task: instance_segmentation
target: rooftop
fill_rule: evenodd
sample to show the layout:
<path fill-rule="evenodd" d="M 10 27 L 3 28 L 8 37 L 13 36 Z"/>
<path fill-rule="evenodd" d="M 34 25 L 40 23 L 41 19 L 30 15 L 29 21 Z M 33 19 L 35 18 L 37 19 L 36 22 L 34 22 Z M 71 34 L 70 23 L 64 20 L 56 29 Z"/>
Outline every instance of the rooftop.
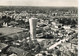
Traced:
<path fill-rule="evenodd" d="M 3 28 L 0 28 L 0 33 L 2 33 L 4 35 L 8 35 L 12 34 L 23 31 L 23 29 L 19 28 L 7 27 Z"/>
<path fill-rule="evenodd" d="M 0 51 L 1 53 L 2 49 L 6 48 L 8 45 L 3 43 L 0 43 Z"/>

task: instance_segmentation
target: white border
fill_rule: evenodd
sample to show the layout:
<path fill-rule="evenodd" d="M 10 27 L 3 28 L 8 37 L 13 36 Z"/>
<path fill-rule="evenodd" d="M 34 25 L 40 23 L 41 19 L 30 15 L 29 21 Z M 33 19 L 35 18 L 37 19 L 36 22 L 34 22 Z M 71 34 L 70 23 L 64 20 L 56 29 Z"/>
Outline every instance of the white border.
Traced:
<path fill-rule="evenodd" d="M 80 56 L 80 0 L 78 0 L 78 56 Z"/>

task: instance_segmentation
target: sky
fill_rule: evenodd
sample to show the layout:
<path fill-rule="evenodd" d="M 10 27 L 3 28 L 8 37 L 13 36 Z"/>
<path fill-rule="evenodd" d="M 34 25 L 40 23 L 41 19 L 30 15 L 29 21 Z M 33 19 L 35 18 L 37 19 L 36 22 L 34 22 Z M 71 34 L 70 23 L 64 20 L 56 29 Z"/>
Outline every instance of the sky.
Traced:
<path fill-rule="evenodd" d="M 53 7 L 51 6 L 62 7 L 78 7 L 78 0 L 0 0 L 0 6 L 50 6 Z"/>

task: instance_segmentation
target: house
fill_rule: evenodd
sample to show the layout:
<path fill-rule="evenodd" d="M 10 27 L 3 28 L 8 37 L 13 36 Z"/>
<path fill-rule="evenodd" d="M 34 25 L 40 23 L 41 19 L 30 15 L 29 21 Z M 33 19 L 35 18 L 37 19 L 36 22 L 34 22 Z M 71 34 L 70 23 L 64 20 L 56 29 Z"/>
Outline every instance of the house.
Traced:
<path fill-rule="evenodd" d="M 8 24 L 4 22 L 3 25 L 5 27 L 9 26 L 8 25 Z"/>
<path fill-rule="evenodd" d="M 3 43 L 0 43 L 0 53 L 6 51 L 7 47 L 8 47 L 8 45 Z"/>
<path fill-rule="evenodd" d="M 18 48 L 10 46 L 7 50 L 7 52 L 8 52 L 12 53 L 10 52 L 15 53 L 18 55 L 16 56 L 27 56 L 28 52 L 23 50 L 23 49 Z"/>

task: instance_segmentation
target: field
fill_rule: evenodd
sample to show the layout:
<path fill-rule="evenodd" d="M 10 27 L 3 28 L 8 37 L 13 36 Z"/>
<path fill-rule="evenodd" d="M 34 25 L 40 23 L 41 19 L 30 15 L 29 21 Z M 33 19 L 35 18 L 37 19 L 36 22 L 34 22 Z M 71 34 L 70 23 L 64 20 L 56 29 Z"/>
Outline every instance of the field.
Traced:
<path fill-rule="evenodd" d="M 23 29 L 19 28 L 7 27 L 3 28 L 0 28 L 0 33 L 4 34 L 2 35 L 7 35 L 12 34 L 23 31 Z"/>

